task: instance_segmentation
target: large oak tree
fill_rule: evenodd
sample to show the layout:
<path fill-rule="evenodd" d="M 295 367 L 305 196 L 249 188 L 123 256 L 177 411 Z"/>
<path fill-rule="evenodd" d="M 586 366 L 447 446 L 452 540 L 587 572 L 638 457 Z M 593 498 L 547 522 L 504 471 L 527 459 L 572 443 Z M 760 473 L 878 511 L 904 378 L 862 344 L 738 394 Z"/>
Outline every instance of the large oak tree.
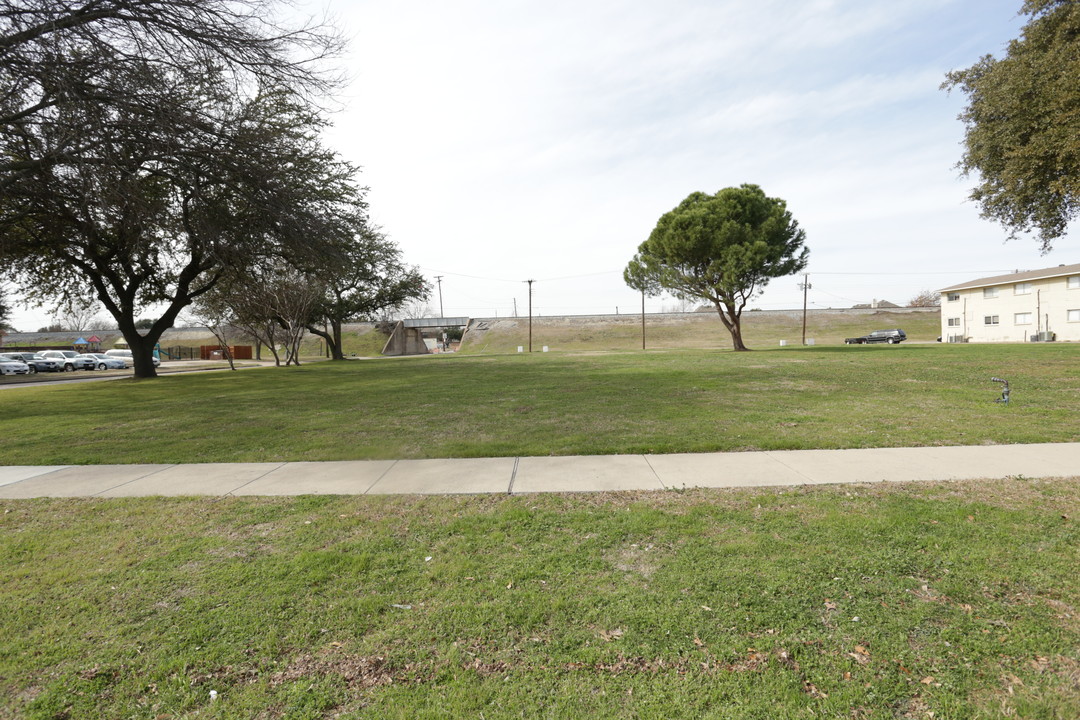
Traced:
<path fill-rule="evenodd" d="M 338 218 L 361 199 L 351 180 L 355 171 L 319 145 L 316 134 L 320 123 L 309 96 L 329 82 L 310 65 L 335 50 L 337 39 L 317 28 L 284 29 L 274 23 L 274 3 L 257 0 L 0 0 L 0 173 L 0 263 L 20 281 L 28 297 L 62 299 L 91 291 L 112 315 L 133 351 L 136 376 L 154 376 L 150 353 L 161 333 L 173 324 L 179 312 L 223 277 L 267 256 L 287 257 L 310 266 L 342 232 Z M 134 322 L 149 307 L 165 308 L 150 328 L 140 333 Z"/>

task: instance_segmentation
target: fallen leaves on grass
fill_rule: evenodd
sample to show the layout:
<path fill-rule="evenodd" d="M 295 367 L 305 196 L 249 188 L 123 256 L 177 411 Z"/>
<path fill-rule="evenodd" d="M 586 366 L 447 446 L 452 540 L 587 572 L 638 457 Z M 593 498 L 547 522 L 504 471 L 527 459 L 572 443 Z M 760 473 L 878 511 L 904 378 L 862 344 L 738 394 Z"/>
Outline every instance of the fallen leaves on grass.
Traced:
<path fill-rule="evenodd" d="M 611 642 L 619 639 L 623 637 L 625 631 L 621 628 L 616 628 L 610 631 L 604 630 L 599 633 L 600 638 L 607 642 Z"/>
<path fill-rule="evenodd" d="M 351 688 L 364 689 L 392 684 L 395 680 L 387 667 L 385 659 L 379 656 L 363 656 L 337 652 L 336 649 L 322 652 L 316 655 L 305 654 L 295 659 L 283 670 L 272 674 L 269 681 L 272 687 L 310 677 L 316 677 L 332 674 L 342 677 Z"/>
<path fill-rule="evenodd" d="M 861 645 L 856 645 L 853 652 L 848 653 L 848 656 L 856 660 L 860 665 L 864 665 L 870 662 L 870 653 L 868 649 Z"/>

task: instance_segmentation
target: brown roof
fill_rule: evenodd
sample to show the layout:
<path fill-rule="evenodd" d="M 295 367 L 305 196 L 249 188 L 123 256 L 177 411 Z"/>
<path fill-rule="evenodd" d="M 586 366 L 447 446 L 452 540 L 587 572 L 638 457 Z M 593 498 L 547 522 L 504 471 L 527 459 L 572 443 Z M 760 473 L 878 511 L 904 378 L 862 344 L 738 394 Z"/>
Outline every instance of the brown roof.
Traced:
<path fill-rule="evenodd" d="M 943 288 L 939 292 L 944 292 L 1006 284 L 1080 274 L 1080 263 L 1070 265 L 1061 265 L 1049 268 L 983 278 L 978 279 Z"/>

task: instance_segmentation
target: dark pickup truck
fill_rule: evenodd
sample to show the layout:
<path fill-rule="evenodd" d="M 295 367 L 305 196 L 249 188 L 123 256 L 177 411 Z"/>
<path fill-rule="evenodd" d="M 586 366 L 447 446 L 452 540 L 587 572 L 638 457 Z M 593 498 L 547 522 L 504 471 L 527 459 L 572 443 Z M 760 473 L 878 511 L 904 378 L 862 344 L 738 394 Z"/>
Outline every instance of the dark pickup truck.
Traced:
<path fill-rule="evenodd" d="M 844 340 L 845 344 L 865 344 L 880 343 L 897 344 L 906 339 L 906 335 L 902 329 L 890 329 L 888 330 L 876 330 L 867 335 L 859 337 L 847 338 Z"/>

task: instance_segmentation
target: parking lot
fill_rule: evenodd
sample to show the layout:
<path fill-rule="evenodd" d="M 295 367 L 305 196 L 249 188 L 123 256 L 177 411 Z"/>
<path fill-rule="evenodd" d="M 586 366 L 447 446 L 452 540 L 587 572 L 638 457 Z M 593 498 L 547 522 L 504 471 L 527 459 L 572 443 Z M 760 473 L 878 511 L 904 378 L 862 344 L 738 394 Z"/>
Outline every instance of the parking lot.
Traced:
<path fill-rule="evenodd" d="M 79 370 L 72 372 L 39 372 L 35 374 L 19 375 L 0 375 L 0 389 L 32 385 L 103 381 L 133 377 L 134 372 L 133 367 L 121 370 Z M 216 360 L 205 361 L 201 360 L 178 360 L 163 362 L 156 372 L 161 375 L 189 372 L 224 370 L 230 369 L 227 362 Z M 241 361 L 236 364 L 237 368 L 258 367 L 265 363 L 255 361 Z"/>

